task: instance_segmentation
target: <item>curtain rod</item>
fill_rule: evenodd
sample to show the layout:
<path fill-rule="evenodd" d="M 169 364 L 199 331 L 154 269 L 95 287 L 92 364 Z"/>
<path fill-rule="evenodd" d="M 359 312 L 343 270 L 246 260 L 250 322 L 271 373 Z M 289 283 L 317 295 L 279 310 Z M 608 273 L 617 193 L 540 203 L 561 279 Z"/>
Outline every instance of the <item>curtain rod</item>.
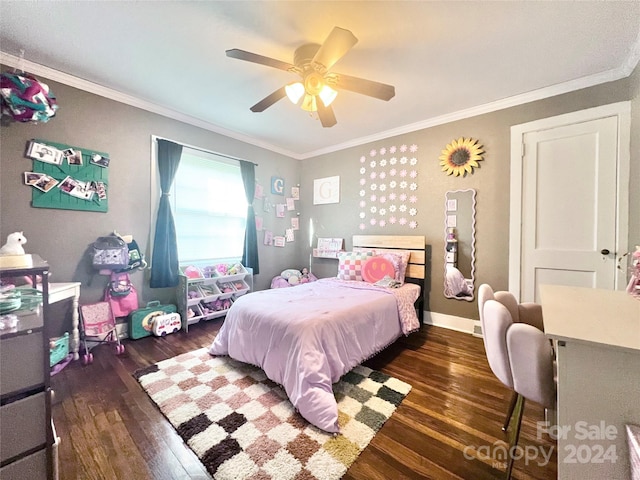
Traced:
<path fill-rule="evenodd" d="M 215 155 L 234 160 L 239 161 L 245 161 L 253 164 L 258 167 L 258 164 L 254 162 L 224 154 L 210 150 L 205 149 L 174 140 L 163 137 L 152 135 L 152 138 L 157 141 L 161 139 L 175 143 L 194 150 Z"/>

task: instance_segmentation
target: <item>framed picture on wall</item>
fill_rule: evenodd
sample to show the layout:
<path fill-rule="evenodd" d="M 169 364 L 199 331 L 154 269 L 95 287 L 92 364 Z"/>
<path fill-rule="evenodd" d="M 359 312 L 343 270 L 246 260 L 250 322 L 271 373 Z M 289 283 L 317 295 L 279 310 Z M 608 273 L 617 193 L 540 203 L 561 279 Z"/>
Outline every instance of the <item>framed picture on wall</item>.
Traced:
<path fill-rule="evenodd" d="M 271 178 L 271 193 L 273 194 L 280 195 L 284 195 L 284 179 L 280 177 L 274 176 L 272 177 Z"/>
<path fill-rule="evenodd" d="M 314 190 L 313 203 L 314 205 L 339 203 L 340 195 L 340 176 L 334 176 L 314 180 Z"/>

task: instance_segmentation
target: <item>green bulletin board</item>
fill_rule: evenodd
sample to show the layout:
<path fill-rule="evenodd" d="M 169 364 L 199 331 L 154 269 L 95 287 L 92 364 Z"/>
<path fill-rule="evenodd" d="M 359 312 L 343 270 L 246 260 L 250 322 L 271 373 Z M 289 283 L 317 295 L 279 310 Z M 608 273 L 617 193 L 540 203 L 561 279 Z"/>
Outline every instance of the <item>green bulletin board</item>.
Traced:
<path fill-rule="evenodd" d="M 103 182 L 107 196 L 101 200 L 96 193 L 90 200 L 75 197 L 65 193 L 57 186 L 45 192 L 32 187 L 32 206 L 38 208 L 47 208 L 102 212 L 108 212 L 108 176 L 109 168 L 96 165 L 91 162 L 92 156 L 96 154 L 108 159 L 109 155 L 105 153 L 74 146 L 42 140 L 36 139 L 32 141 L 49 146 L 62 151 L 69 149 L 82 152 L 82 165 L 70 165 L 65 157 L 60 165 L 33 160 L 32 172 L 46 174 L 61 182 L 68 176 L 83 182 Z"/>

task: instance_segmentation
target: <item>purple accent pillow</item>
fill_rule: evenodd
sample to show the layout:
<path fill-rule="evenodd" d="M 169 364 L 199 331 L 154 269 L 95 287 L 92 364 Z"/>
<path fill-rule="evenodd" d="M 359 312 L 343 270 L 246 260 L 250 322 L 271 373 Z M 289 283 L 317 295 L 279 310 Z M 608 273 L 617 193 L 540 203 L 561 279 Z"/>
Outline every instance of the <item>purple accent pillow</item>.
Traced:
<path fill-rule="evenodd" d="M 406 265 L 403 269 L 403 258 L 401 255 L 394 253 L 386 253 L 375 256 L 381 257 L 389 261 L 393 266 L 394 270 L 394 274 L 393 278 L 400 283 L 404 283 L 404 273 L 406 269 Z"/>
<path fill-rule="evenodd" d="M 385 249 L 376 248 L 374 252 L 377 255 L 384 255 L 386 254 L 399 256 L 401 260 L 396 280 L 402 284 L 404 284 L 406 272 L 411 254 L 411 251 L 407 250 L 403 250 Z"/>

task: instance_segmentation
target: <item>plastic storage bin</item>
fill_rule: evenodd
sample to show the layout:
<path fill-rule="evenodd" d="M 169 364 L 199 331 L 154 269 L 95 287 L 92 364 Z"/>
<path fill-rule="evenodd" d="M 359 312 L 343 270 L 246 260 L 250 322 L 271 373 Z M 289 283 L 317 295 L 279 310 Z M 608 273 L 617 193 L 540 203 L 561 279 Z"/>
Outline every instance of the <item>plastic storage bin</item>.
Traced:
<path fill-rule="evenodd" d="M 50 366 L 52 367 L 58 363 L 64 360 L 69 354 L 69 333 L 65 332 L 64 336 L 50 339 Z"/>

